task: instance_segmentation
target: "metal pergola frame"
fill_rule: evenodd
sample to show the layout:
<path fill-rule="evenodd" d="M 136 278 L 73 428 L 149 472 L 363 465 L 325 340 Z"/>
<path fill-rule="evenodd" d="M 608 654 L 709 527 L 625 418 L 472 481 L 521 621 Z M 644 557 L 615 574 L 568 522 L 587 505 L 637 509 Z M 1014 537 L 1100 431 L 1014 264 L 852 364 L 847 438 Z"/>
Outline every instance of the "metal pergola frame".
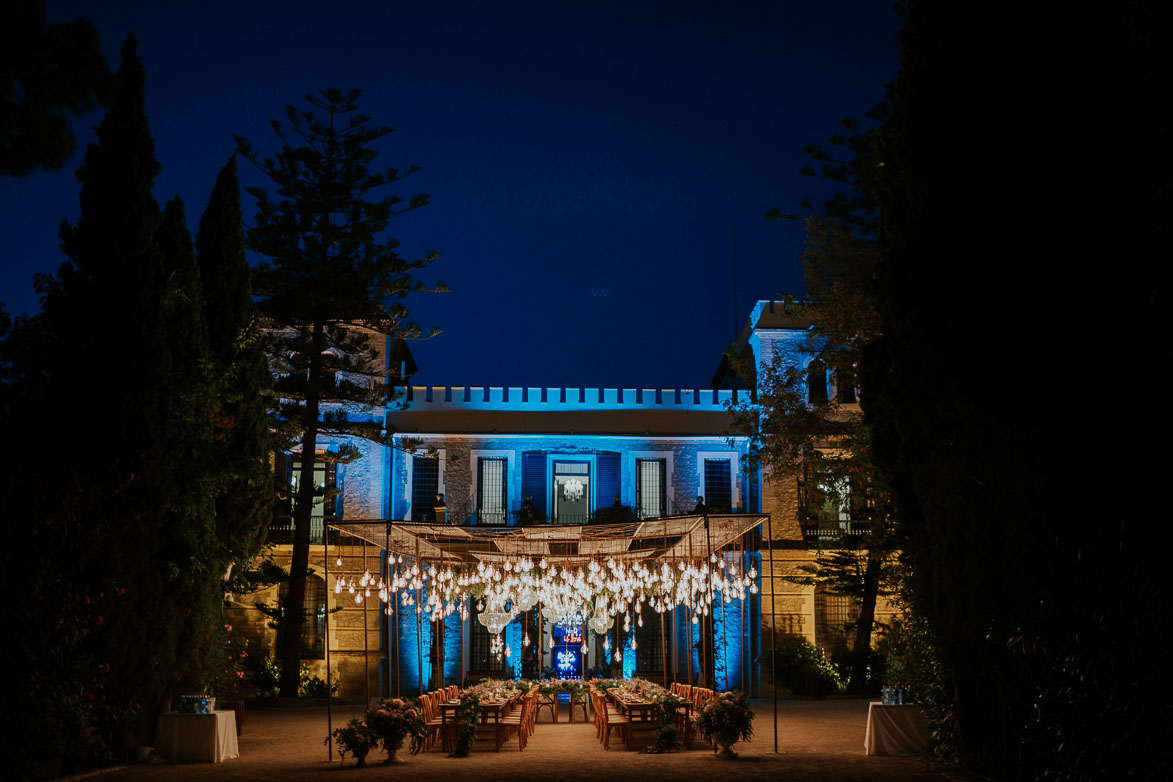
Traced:
<path fill-rule="evenodd" d="M 552 566 L 574 567 L 602 558 L 645 563 L 698 559 L 731 545 L 763 525 L 767 527 L 766 541 L 769 560 L 769 586 L 771 630 L 771 679 L 775 679 L 773 650 L 776 630 L 773 587 L 772 525 L 770 514 L 684 514 L 645 520 L 580 525 L 542 524 L 516 526 L 469 526 L 382 519 L 367 519 L 327 522 L 327 529 L 406 558 L 441 565 L 499 564 L 512 557 L 546 558 Z M 326 614 L 325 637 L 326 681 L 330 680 L 329 610 Z M 330 534 L 322 535 L 327 589 L 329 584 Z M 777 727 L 777 691 L 774 685 L 774 751 L 778 752 Z M 332 699 L 327 686 L 327 730 L 332 733 Z M 381 556 L 380 572 L 386 572 L 387 556 Z M 388 626 L 388 666 L 391 638 Z M 328 753 L 332 759 L 332 741 Z"/>

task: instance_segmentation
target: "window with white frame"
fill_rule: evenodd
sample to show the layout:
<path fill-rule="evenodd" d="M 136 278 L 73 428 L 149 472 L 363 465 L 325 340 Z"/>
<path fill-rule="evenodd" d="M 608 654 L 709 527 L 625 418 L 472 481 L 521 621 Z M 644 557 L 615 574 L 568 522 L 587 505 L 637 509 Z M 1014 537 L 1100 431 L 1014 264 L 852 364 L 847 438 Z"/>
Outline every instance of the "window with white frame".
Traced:
<path fill-rule="evenodd" d="M 637 458 L 635 462 L 636 466 L 636 510 L 639 520 L 666 516 L 666 463 L 664 458 Z"/>
<path fill-rule="evenodd" d="M 479 457 L 478 461 L 477 516 L 478 524 L 487 525 L 505 525 L 508 515 L 508 502 L 507 459 L 503 457 Z"/>

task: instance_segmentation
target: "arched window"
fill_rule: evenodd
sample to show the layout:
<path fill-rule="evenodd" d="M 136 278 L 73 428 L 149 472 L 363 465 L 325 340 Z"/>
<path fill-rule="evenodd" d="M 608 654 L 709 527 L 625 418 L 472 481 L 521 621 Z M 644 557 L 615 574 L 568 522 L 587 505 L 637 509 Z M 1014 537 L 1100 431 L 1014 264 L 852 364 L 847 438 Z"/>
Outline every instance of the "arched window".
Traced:
<path fill-rule="evenodd" d="M 814 359 L 808 366 L 807 372 L 808 386 L 808 402 L 813 405 L 824 404 L 829 402 L 826 365 L 821 359 Z"/>
<path fill-rule="evenodd" d="M 315 575 L 308 575 L 306 581 L 306 590 L 303 605 L 303 621 L 301 631 L 301 658 L 306 659 L 320 659 L 324 656 L 325 626 L 327 608 L 327 595 L 324 581 Z M 288 591 L 288 582 L 283 582 L 279 590 L 279 603 L 281 616 L 284 617 Z"/>

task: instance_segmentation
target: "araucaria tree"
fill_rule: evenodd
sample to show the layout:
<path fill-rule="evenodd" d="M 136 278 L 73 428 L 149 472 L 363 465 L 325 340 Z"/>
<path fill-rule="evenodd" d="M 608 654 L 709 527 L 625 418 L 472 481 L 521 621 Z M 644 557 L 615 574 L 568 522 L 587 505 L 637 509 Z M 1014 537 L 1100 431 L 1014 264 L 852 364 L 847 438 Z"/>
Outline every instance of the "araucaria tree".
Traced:
<path fill-rule="evenodd" d="M 239 151 L 275 184 L 278 196 L 275 201 L 264 188 L 245 188 L 257 201 L 256 221 L 247 234 L 247 247 L 261 257 L 254 274 L 254 288 L 268 333 L 270 367 L 278 374 L 275 419 L 300 454 L 293 508 L 293 548 L 285 606 L 278 632 L 278 655 L 282 662 L 281 695 L 297 695 L 300 645 L 314 501 L 330 490 L 314 484 L 315 460 L 347 461 L 360 455 L 352 442 L 335 443 L 328 454 L 318 445 L 328 438 L 360 437 L 382 443 L 389 442 L 382 421 L 363 416 L 361 411 L 387 403 L 387 390 L 380 350 L 386 337 L 418 337 L 421 329 L 409 319 L 403 300 L 409 292 L 426 288 L 412 274 L 432 261 L 436 254 L 429 251 L 422 260 L 406 260 L 397 253 L 398 242 L 384 234 L 392 217 L 427 204 L 427 194 L 414 194 L 406 200 L 379 191 L 418 169 L 371 169 L 377 153 L 373 145 L 392 131 L 374 124 L 357 109 L 358 92 L 330 89 L 306 98 L 308 109 L 286 106 L 288 125 L 272 123 L 282 147 L 275 157 L 263 157 L 247 140 L 237 137 Z"/>
<path fill-rule="evenodd" d="M 806 167 L 802 173 L 832 181 L 840 188 L 819 208 L 804 200 L 802 207 L 816 212 L 805 219 L 807 243 L 803 258 L 807 300 L 788 303 L 788 311 L 812 321 L 807 339 L 792 352 L 763 357 L 762 367 L 742 367 L 741 374 L 754 378 L 755 396 L 733 407 L 735 433 L 749 437 L 751 458 L 771 470 L 775 476 L 792 475 L 798 489 L 800 521 L 821 541 L 819 561 L 795 581 L 826 584 L 834 593 L 852 598 L 860 613 L 854 622 L 848 687 L 856 691 L 867 688 L 869 655 L 878 599 L 893 586 L 894 521 L 892 504 L 882 476 L 872 465 L 871 430 L 860 411 L 859 394 L 866 393 L 866 378 L 859 377 L 863 354 L 881 334 L 871 281 L 880 255 L 875 240 L 876 214 L 873 183 L 878 164 L 873 153 L 877 130 L 851 117 L 843 122 L 847 133 L 830 137 L 832 153 L 813 143 L 803 148 L 820 168 Z M 870 120 L 881 121 L 888 109 L 883 102 L 868 113 Z M 784 217 L 774 208 L 765 215 L 775 220 Z"/>

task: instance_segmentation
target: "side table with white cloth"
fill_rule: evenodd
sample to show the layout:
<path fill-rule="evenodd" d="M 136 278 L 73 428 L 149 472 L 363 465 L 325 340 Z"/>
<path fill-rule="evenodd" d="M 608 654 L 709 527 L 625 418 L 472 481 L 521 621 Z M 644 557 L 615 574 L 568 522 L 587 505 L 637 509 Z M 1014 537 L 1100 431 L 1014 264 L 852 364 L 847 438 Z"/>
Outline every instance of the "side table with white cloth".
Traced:
<path fill-rule="evenodd" d="M 865 750 L 868 755 L 898 756 L 905 755 L 921 755 L 927 751 L 929 743 L 929 728 L 923 712 L 920 706 L 908 704 L 894 705 L 886 705 L 879 702 L 870 702 L 865 737 Z"/>
<path fill-rule="evenodd" d="M 239 756 L 235 722 L 235 712 L 231 710 L 222 710 L 204 714 L 167 712 L 160 715 L 156 727 L 155 750 L 170 762 L 209 762 L 216 763 Z"/>

